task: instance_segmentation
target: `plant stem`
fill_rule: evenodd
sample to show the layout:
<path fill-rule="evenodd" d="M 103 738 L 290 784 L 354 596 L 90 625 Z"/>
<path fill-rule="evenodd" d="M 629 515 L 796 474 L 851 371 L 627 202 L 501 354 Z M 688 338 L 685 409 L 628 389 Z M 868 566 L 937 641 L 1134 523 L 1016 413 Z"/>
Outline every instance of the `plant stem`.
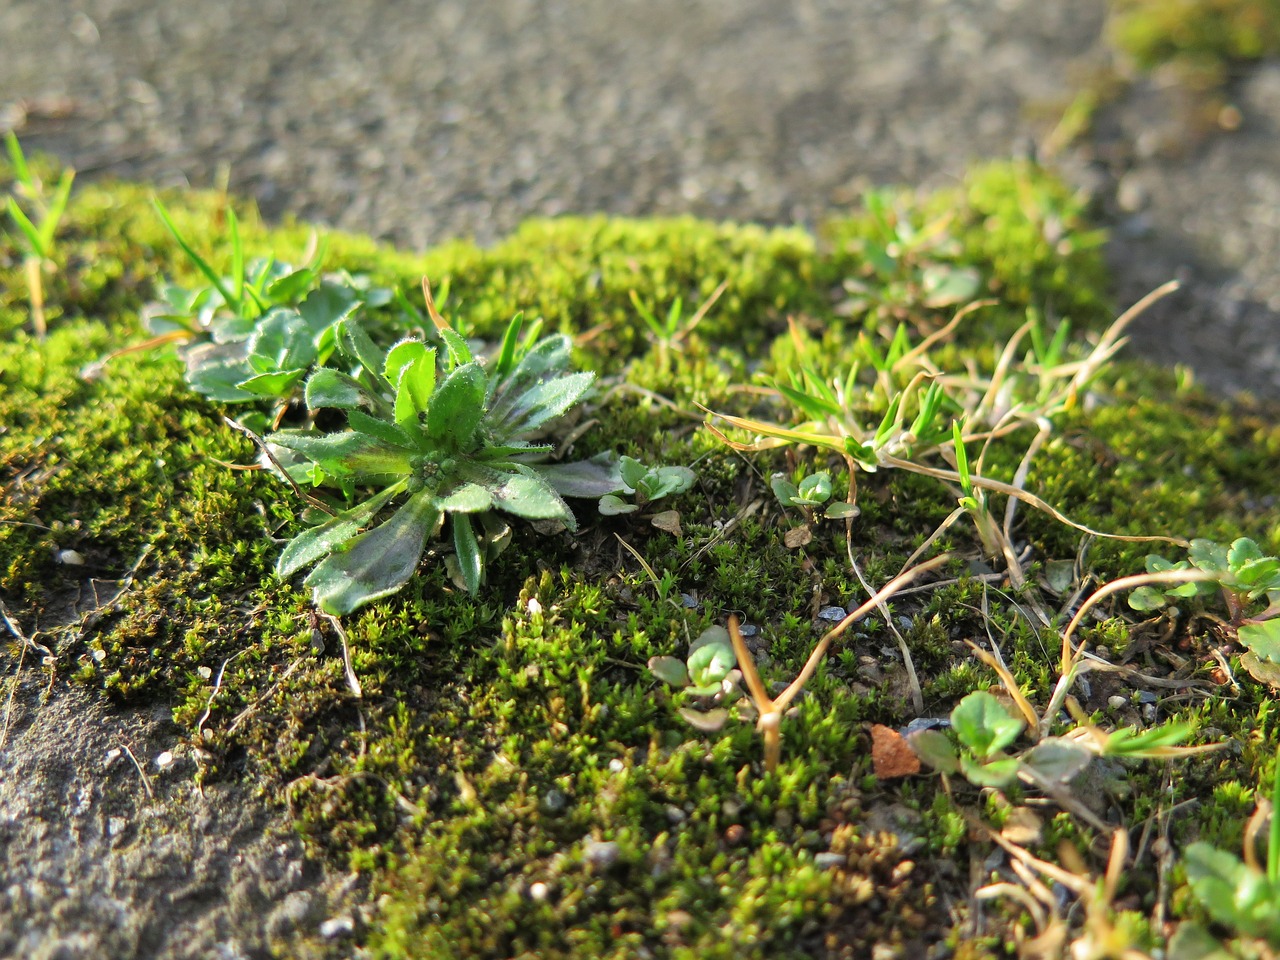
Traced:
<path fill-rule="evenodd" d="M 31 313 L 34 332 L 39 339 L 43 340 L 47 333 L 47 327 L 44 309 L 44 295 L 42 281 L 42 260 L 34 256 L 29 256 L 25 258 L 24 264 L 31 303 Z"/>

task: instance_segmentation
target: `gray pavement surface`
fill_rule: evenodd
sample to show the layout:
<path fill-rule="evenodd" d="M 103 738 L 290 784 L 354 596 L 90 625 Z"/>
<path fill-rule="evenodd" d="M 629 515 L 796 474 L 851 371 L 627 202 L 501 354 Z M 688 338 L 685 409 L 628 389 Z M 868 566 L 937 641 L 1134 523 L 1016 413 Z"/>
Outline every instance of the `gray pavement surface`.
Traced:
<path fill-rule="evenodd" d="M 419 247 L 464 234 L 491 243 L 528 216 L 565 213 L 674 214 L 809 225 L 847 208 L 868 184 L 942 185 L 961 175 L 970 161 L 1036 150 L 1080 82 L 1113 63 L 1103 40 L 1104 0 L 470 0 L 310 0 L 0 0 L 0 128 L 16 128 L 28 148 L 54 152 L 89 176 L 205 186 L 227 181 L 271 217 L 285 213 Z M 165 774 L 164 812 L 110 751 L 129 741 L 152 759 L 175 735 L 154 718 L 115 712 L 61 691 L 42 704 L 35 679 L 24 684 L 0 764 L 0 954 L 29 957 L 263 956 L 270 938 L 340 918 L 347 886 L 275 839 L 285 828 L 282 816 L 232 786 L 214 802 L 183 785 L 180 768 Z M 1134 327 L 1135 349 L 1160 361 L 1185 363 L 1214 388 L 1280 395 L 1280 61 L 1242 69 L 1225 92 L 1241 121 L 1233 131 L 1205 119 L 1167 77 L 1140 79 L 1101 113 L 1092 135 L 1055 158 L 1063 174 L 1093 196 L 1115 239 L 1110 249 L 1122 306 L 1175 275 L 1187 286 Z M 189 862 L 192 883 L 173 873 Z"/>

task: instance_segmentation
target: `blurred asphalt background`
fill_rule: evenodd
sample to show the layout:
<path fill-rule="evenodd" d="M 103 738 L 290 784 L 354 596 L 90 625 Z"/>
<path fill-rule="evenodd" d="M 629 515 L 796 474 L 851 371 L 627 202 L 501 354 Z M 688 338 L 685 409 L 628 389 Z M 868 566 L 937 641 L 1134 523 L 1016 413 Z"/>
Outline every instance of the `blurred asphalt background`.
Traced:
<path fill-rule="evenodd" d="M 866 184 L 935 186 L 956 178 L 972 160 L 1027 152 L 1042 143 L 1076 89 L 1114 64 L 1104 40 L 1105 0 L 568 0 L 353 0 L 345 3 L 297 0 L 3 0 L 0 10 L 0 128 L 15 128 L 29 149 L 53 151 L 89 177 L 112 176 L 167 184 L 228 185 L 272 217 L 285 213 L 419 247 L 462 234 L 490 243 L 530 215 L 567 213 L 676 214 L 809 225 L 850 206 Z M 1199 119 L 1177 87 L 1160 76 L 1140 80 L 1101 113 L 1090 137 L 1056 157 L 1055 166 L 1097 199 L 1100 216 L 1111 228 L 1120 307 L 1176 274 L 1189 288 L 1136 326 L 1136 348 L 1161 361 L 1190 363 L 1207 383 L 1280 396 L 1280 350 L 1274 342 L 1280 307 L 1280 63 L 1272 61 L 1242 69 L 1225 91 L 1240 125 L 1230 132 Z"/>

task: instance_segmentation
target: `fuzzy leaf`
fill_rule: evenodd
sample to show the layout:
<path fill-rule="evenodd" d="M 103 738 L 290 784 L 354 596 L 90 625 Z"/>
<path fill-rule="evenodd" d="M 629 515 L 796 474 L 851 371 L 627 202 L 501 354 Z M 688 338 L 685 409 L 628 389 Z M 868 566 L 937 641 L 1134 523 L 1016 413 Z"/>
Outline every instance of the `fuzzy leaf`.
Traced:
<path fill-rule="evenodd" d="M 436 505 L 442 512 L 463 514 L 476 513 L 490 509 L 493 505 L 493 498 L 487 489 L 479 484 L 473 483 L 465 483 L 455 489 L 447 495 L 436 498 Z"/>
<path fill-rule="evenodd" d="M 594 373 L 585 372 L 542 381 L 525 389 L 503 406 L 502 410 L 493 414 L 491 421 L 495 429 L 508 436 L 515 436 L 533 431 L 547 422 L 560 416 L 580 400 L 594 381 Z"/>
<path fill-rule="evenodd" d="M 314 569 L 305 582 L 313 591 L 314 602 L 324 611 L 337 615 L 346 614 L 371 601 L 395 592 L 405 584 L 417 569 L 427 538 L 435 532 L 440 516 L 427 493 L 421 492 L 413 497 L 384 523 L 352 540 L 348 549 L 330 555 Z"/>
<path fill-rule="evenodd" d="M 451 517 L 456 560 L 459 570 L 461 584 L 469 595 L 474 596 L 478 593 L 483 577 L 483 556 L 469 517 L 464 512 Z"/>
<path fill-rule="evenodd" d="M 538 466 L 538 472 L 548 480 L 562 497 L 592 499 L 618 491 L 622 486 L 617 460 L 612 452 L 607 451 L 588 460 L 569 463 L 543 464 Z"/>
<path fill-rule="evenodd" d="M 486 384 L 484 372 L 478 363 L 473 362 L 456 367 L 436 389 L 427 412 L 425 428 L 428 437 L 434 442 L 456 452 L 465 450 L 471 443 L 479 423 L 486 413 L 484 407 Z"/>
<path fill-rule="evenodd" d="M 380 440 L 387 444 L 408 449 L 413 447 L 413 441 L 405 431 L 395 424 L 379 418 L 371 416 L 357 409 L 350 409 L 347 414 L 349 426 L 354 430 Z"/>
<path fill-rule="evenodd" d="M 323 366 L 316 370 L 308 380 L 305 389 L 305 401 L 309 410 L 313 411 L 324 408 L 351 409 L 361 406 L 371 406 L 371 398 L 359 382 L 346 374 Z"/>
<path fill-rule="evenodd" d="M 385 366 L 387 378 L 396 385 L 395 408 L 396 423 L 403 424 L 418 421 L 419 416 L 428 410 L 436 382 L 436 361 L 435 350 L 418 341 L 408 340 L 398 344 L 388 353 Z"/>
<path fill-rule="evenodd" d="M 360 324 L 349 316 L 339 321 L 336 328 L 338 349 L 347 357 L 358 362 L 380 382 L 380 386 L 389 390 L 390 386 L 383 374 L 383 370 L 385 359 L 372 340 Z"/>
<path fill-rule="evenodd" d="M 307 368 L 292 369 L 261 373 L 241 381 L 237 384 L 238 388 L 257 397 L 281 398 L 286 397 L 303 378 Z"/>
<path fill-rule="evenodd" d="M 276 575 L 282 579 L 288 578 L 302 568 L 329 553 L 339 545 L 352 538 L 369 522 L 397 491 L 395 487 L 387 489 L 370 499 L 313 527 L 304 530 L 286 545 L 277 562 Z"/>
<path fill-rule="evenodd" d="M 255 373 L 268 373 L 287 369 L 306 368 L 316 360 L 316 352 L 311 332 L 302 317 L 296 311 L 285 308 L 277 308 L 258 320 L 254 332 L 249 338 L 247 350 L 247 361 Z"/>
<path fill-rule="evenodd" d="M 576 520 L 568 507 L 548 482 L 529 468 L 527 473 L 508 474 L 499 484 L 489 487 L 497 508 L 527 519 L 556 519 L 564 522 L 569 529 L 576 529 Z"/>
<path fill-rule="evenodd" d="M 408 451 L 357 431 L 324 434 L 301 431 L 283 430 L 266 437 L 269 443 L 294 450 L 318 464 L 329 474 L 335 477 L 401 476 L 409 474 L 412 469 Z"/>

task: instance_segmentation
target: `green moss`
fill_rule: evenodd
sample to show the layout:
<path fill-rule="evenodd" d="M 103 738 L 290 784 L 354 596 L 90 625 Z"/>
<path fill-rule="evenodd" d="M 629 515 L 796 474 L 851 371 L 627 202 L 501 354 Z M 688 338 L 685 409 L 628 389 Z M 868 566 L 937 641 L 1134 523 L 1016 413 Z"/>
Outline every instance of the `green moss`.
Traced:
<path fill-rule="evenodd" d="M 64 260 L 50 290 L 50 338 L 30 338 L 13 239 L 0 238 L 0 591 L 14 614 L 58 647 L 58 670 L 115 698 L 168 703 L 201 752 L 202 778 L 248 777 L 268 796 L 284 795 L 315 853 L 370 875 L 379 920 L 361 936 L 383 957 L 864 956 L 876 945 L 908 958 L 949 939 L 965 957 L 992 954 L 1023 918 L 1011 904 L 970 937 L 968 860 L 988 855 L 966 817 L 983 806 L 976 789 L 926 776 L 883 782 L 874 776 L 867 723 L 903 724 L 917 716 L 897 639 L 878 618 L 857 625 L 832 652 L 784 722 L 781 767 L 764 774 L 760 738 L 747 718 L 705 735 L 683 723 L 675 696 L 644 669 L 650 656 L 682 653 L 691 637 L 734 612 L 755 628 L 765 682 L 790 681 L 827 624 L 817 612 L 865 598 L 848 556 L 872 583 L 884 583 L 955 506 L 955 493 L 932 479 L 892 470 L 857 477 L 862 514 L 851 528 L 819 523 L 809 544 L 791 550 L 781 539 L 802 517 L 779 507 L 766 483 L 773 472 L 831 468 L 838 489 L 849 481 L 844 462 L 803 450 L 733 454 L 703 428 L 697 406 L 778 415 L 756 392 L 738 389 L 794 367 L 797 351 L 785 321 L 793 315 L 835 373 L 857 334 L 936 330 L 951 311 L 922 303 L 911 272 L 937 264 L 974 271 L 997 301 L 934 354 L 944 370 L 990 369 L 1003 338 L 1035 311 L 1096 332 L 1108 313 L 1098 240 L 1075 197 L 1041 171 L 1016 163 L 977 169 L 956 192 L 893 201 L 900 221 L 939 231 L 894 294 L 861 311 L 844 309 L 843 278 L 876 279 L 860 258 L 883 225 L 857 216 L 831 225 L 819 242 L 799 231 L 675 221 L 561 220 L 532 223 L 490 251 L 461 242 L 412 256 L 352 236 L 331 237 L 329 262 L 412 292 L 424 272 L 449 288 L 449 306 L 474 335 L 492 335 L 519 308 L 579 337 L 583 361 L 622 378 L 603 381 L 576 453 L 613 449 L 653 462 L 695 463 L 699 482 L 669 505 L 681 513 L 681 535 L 583 510 L 581 531 L 547 538 L 521 527 L 478 601 L 459 594 L 435 563 L 407 589 L 346 619 L 346 642 L 362 696 L 347 683 L 339 633 L 310 612 L 301 589 L 273 577 L 276 541 L 294 532 L 300 505 L 267 472 L 226 469 L 255 460 L 252 446 L 220 423 L 223 410 L 187 392 L 172 352 L 125 353 L 89 380 L 80 371 L 107 353 L 142 341 L 138 313 L 160 275 L 196 281 L 136 186 L 89 186 L 76 195 L 61 242 Z M 1140 364 L 1122 363 L 1062 423 L 1034 461 L 1027 485 L 1077 520 L 1112 532 L 1226 538 L 1245 533 L 1277 550 L 1277 429 L 1268 407 L 1214 400 Z M 997 644 L 1026 697 L 1043 706 L 1057 677 L 1057 635 L 1025 615 L 1032 596 L 967 577 L 978 540 L 965 517 L 947 532 L 953 584 L 893 601 L 892 614 L 911 652 L 928 716 L 944 716 L 963 695 L 996 682 L 965 643 Z M 1232 845 L 1270 756 L 1253 729 L 1275 731 L 1271 695 L 1237 670 L 1240 688 L 1229 701 L 1190 686 L 1163 709 L 1242 742 L 1242 750 L 1181 762 L 1170 794 L 1160 766 L 1134 765 L 1125 792 L 1100 794 L 1122 820 L 1135 824 L 1204 784 L 1200 826 L 1173 829 Z M 1086 634 L 1153 672 L 1179 657 L 1188 680 L 1207 678 L 1222 638 L 1205 618 L 1134 627 L 1117 603 Z M 629 291 L 654 304 L 698 303 L 727 279 L 726 293 L 677 351 L 651 350 Z M 1024 506 L 1013 530 L 1032 549 L 1032 573 L 1082 554 L 1082 534 Z M 186 233 L 219 237 L 226 198 L 176 193 L 164 200 Z M 1086 572 L 1107 579 L 1136 571 L 1152 546 L 1097 539 L 1084 554 Z M 294 224 L 272 229 L 243 216 L 249 252 L 300 260 L 310 231 Z M 1080 822 L 1059 816 L 1035 853 L 1052 858 L 1059 839 L 1088 852 L 1094 837 Z M 1031 436 L 1020 433 L 988 450 L 987 472 L 1010 479 Z M 1109 689 L 1131 693 L 1139 681 L 1097 680 L 1084 708 L 1104 718 Z M 1150 899 L 1147 871 L 1133 871 L 1134 894 Z M 86 568 L 57 563 L 57 550 L 80 552 Z M 203 252 L 223 266 L 228 252 L 211 239 Z M 1070 592 L 1036 594 L 1051 607 L 1068 604 Z M 1150 931 L 1132 918 L 1134 942 L 1149 943 Z M 133 571 L 132 586 L 116 603 L 114 586 Z"/>
<path fill-rule="evenodd" d="M 1280 3 L 1275 0 L 1113 0 L 1109 31 L 1112 42 L 1131 57 L 1141 69 L 1151 69 L 1165 63 L 1174 63 L 1183 75 L 1202 86 L 1214 86 L 1225 80 L 1232 64 L 1255 60 L 1280 52 Z"/>

